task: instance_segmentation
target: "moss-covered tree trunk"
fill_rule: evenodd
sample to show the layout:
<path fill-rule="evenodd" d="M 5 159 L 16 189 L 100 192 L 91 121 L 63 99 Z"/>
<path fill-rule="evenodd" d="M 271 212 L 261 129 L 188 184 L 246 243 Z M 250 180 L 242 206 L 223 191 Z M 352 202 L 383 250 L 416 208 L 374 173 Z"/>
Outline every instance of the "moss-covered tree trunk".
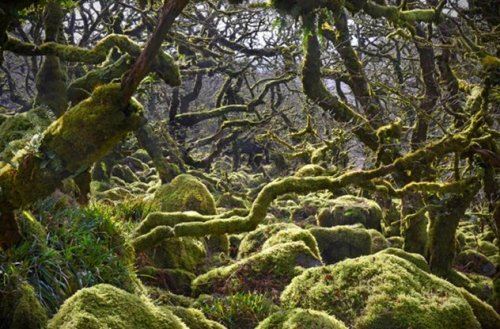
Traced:
<path fill-rule="evenodd" d="M 36 82 L 37 94 L 35 104 L 42 104 L 47 106 L 55 113 L 57 117 L 61 116 L 67 109 L 68 101 L 66 90 L 66 75 L 65 68 L 58 57 L 54 55 L 46 55 L 36 77 Z M 53 42 L 60 41 L 64 38 L 61 32 L 64 13 L 58 1 L 52 0 L 47 2 L 44 12 L 45 38 L 45 42 Z"/>
<path fill-rule="evenodd" d="M 429 262 L 430 268 L 433 273 L 442 277 L 447 277 L 451 269 L 456 249 L 456 231 L 460 220 L 464 215 L 465 211 L 468 207 L 477 189 L 473 187 L 465 190 L 463 194 L 446 194 L 437 201 L 434 207 L 431 208 L 430 213 L 429 238 Z"/>
<path fill-rule="evenodd" d="M 143 121 L 142 108 L 136 101 L 123 102 L 123 95 L 119 84 L 111 84 L 96 89 L 90 98 L 80 103 L 68 111 L 50 125 L 45 131 L 39 145 L 35 148 L 17 156 L 13 159 L 12 164 L 7 164 L 0 168 L 0 209 L 2 217 L 2 223 L 0 227 L 0 244 L 7 245 L 15 242 L 20 238 L 12 231 L 17 227 L 12 211 L 28 204 L 51 193 L 54 189 L 60 185 L 62 180 L 79 174 L 85 171 L 96 161 L 108 153 L 112 147 L 130 131 L 136 130 Z"/>

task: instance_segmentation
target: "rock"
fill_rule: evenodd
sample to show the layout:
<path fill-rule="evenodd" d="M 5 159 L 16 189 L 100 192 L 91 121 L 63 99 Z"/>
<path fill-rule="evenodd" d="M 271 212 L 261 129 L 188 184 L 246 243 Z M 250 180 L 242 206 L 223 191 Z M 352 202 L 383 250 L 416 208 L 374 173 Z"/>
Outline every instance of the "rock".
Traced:
<path fill-rule="evenodd" d="M 313 164 L 309 164 L 302 166 L 294 175 L 294 176 L 299 177 L 307 177 L 320 176 L 325 175 L 326 171 L 326 169 L 319 165 Z"/>
<path fill-rule="evenodd" d="M 0 319 L 4 318 L 3 314 L 7 311 L 8 312 L 7 317 L 11 317 L 10 329 L 23 329 L 27 328 L 40 329 L 45 328 L 48 320 L 47 313 L 38 300 L 32 286 L 27 283 L 22 283 L 12 295 L 8 296 L 2 295 L 2 299 L 5 298 L 5 301 L 0 302 L 1 309 L 0 314 Z"/>
<path fill-rule="evenodd" d="M 185 174 L 181 174 L 176 177 L 168 184 L 162 185 L 157 191 L 154 198 L 155 201 L 159 210 L 166 212 L 185 211 L 196 211 L 201 214 L 206 215 L 212 215 L 216 214 L 216 205 L 213 197 L 207 188 L 203 183 L 193 176 Z"/>
<path fill-rule="evenodd" d="M 370 235 L 367 230 L 361 227 L 351 226 L 337 226 L 328 228 L 324 227 L 316 227 L 309 229 L 309 230 L 316 239 L 322 259 L 327 264 L 332 264 L 347 258 L 353 258 L 363 255 L 367 255 L 371 253 L 372 240 Z"/>
<path fill-rule="evenodd" d="M 379 205 L 374 201 L 365 198 L 349 195 L 345 195 L 332 200 L 332 201 L 328 211 L 324 210 L 321 211 L 321 216 L 318 216 L 318 225 L 324 227 L 330 227 L 340 225 L 362 224 L 367 228 L 375 229 L 381 232 L 382 211 Z"/>
<path fill-rule="evenodd" d="M 480 329 L 481 325 L 474 315 L 473 308 L 463 295 L 461 290 L 450 283 L 422 270 L 410 262 L 400 257 L 381 252 L 376 254 L 347 260 L 334 265 L 308 269 L 294 279 L 281 295 L 281 302 L 284 307 L 312 308 L 326 312 L 345 322 L 347 326 L 358 329 L 397 328 L 428 329 L 449 328 L 461 328 Z"/>
<path fill-rule="evenodd" d="M 192 308 L 188 308 L 177 306 L 168 306 L 164 308 L 169 310 L 178 317 L 186 324 L 189 329 L 225 329 L 224 326 L 214 321 L 208 320 L 202 312 L 196 309 Z"/>
<path fill-rule="evenodd" d="M 306 309 L 295 308 L 295 309 L 277 312 L 272 315 L 259 324 L 256 329 L 281 329 L 279 328 L 288 329 L 348 329 L 345 325 L 334 317 L 324 312 Z"/>
<path fill-rule="evenodd" d="M 246 291 L 275 294 L 283 289 L 291 280 L 295 276 L 302 272 L 302 269 L 321 265 L 322 263 L 304 243 L 301 241 L 275 245 L 249 257 L 230 265 L 213 269 L 208 272 L 197 277 L 192 284 L 194 293 L 199 294 L 203 293 L 210 294 L 214 293 L 227 294 L 238 292 Z"/>
<path fill-rule="evenodd" d="M 371 244 L 371 252 L 374 253 L 389 247 L 389 244 L 387 240 L 382 233 L 374 229 L 369 229 L 368 232 L 370 234 L 372 243 Z"/>
<path fill-rule="evenodd" d="M 49 322 L 48 329 L 106 329 L 110 328 L 135 329 L 158 329 L 162 328 L 181 329 L 189 329 L 180 319 L 167 309 L 155 306 L 148 300 L 132 294 L 107 284 L 100 284 L 89 288 L 84 288 L 65 301 L 58 312 Z"/>
<path fill-rule="evenodd" d="M 455 257 L 454 262 L 454 266 L 460 270 L 464 272 L 471 272 L 491 277 L 496 273 L 496 267 L 487 257 L 481 253 L 470 249 L 461 252 Z"/>
<path fill-rule="evenodd" d="M 247 257 L 261 250 L 263 245 L 267 239 L 276 233 L 282 230 L 289 229 L 299 229 L 300 227 L 294 224 L 288 223 L 275 223 L 277 224 L 263 225 L 259 226 L 256 230 L 248 233 L 241 241 L 239 247 L 237 258 L 240 259 Z"/>
<path fill-rule="evenodd" d="M 403 247 L 404 242 L 404 238 L 403 238 L 399 236 L 392 236 L 386 239 L 388 240 L 389 246 L 394 248 L 398 248 L 402 249 Z"/>
<path fill-rule="evenodd" d="M 316 240 L 312 234 L 308 230 L 296 228 L 288 228 L 290 229 L 281 230 L 274 234 L 268 239 L 267 239 L 262 247 L 263 250 L 281 243 L 295 242 L 300 241 L 304 242 L 318 259 L 321 259 L 321 257 Z"/>

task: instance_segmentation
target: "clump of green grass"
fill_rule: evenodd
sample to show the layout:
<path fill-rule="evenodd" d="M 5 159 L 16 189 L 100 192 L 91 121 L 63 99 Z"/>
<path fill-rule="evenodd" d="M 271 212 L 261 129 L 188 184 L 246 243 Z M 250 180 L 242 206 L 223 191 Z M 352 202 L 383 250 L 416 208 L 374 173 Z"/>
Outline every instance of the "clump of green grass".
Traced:
<path fill-rule="evenodd" d="M 207 318 L 222 324 L 229 329 L 251 329 L 256 327 L 259 322 L 278 310 L 278 308 L 269 298 L 264 295 L 255 293 L 237 293 L 233 295 L 227 296 L 214 297 L 209 295 L 204 295 L 200 296 L 193 306 L 201 310 Z"/>
<path fill-rule="evenodd" d="M 129 291 L 134 291 L 136 287 L 136 279 L 133 270 L 134 255 L 125 235 L 123 224 L 114 219 L 112 212 L 108 209 L 94 205 L 86 207 L 58 207 L 56 202 L 49 200 L 36 206 L 32 213 L 25 212 L 19 216 L 24 239 L 22 243 L 6 252 L 0 253 L 0 296 L 9 294 L 22 282 L 27 282 L 33 287 L 39 300 L 49 314 L 54 313 L 64 300 L 80 289 L 102 283 L 108 283 Z M 3 313 L 9 312 L 0 305 Z M 0 314 L 3 319 L 9 315 Z"/>

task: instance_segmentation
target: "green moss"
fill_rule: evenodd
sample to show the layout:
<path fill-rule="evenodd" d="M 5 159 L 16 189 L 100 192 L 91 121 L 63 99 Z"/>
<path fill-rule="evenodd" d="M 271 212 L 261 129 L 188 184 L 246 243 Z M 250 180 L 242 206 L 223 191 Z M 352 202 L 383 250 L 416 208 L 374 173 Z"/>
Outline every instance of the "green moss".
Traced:
<path fill-rule="evenodd" d="M 275 223 L 277 224 L 266 225 L 262 225 L 245 235 L 241 242 L 239 246 L 238 255 L 238 260 L 249 256 L 261 250 L 263 245 L 267 239 L 278 232 L 282 230 L 291 229 L 300 229 L 297 225 L 289 223 Z"/>
<path fill-rule="evenodd" d="M 278 244 L 292 242 L 302 241 L 313 253 L 318 259 L 321 259 L 320 253 L 318 247 L 316 240 L 312 234 L 307 230 L 295 228 L 291 228 L 289 229 L 281 230 L 274 234 L 268 239 L 267 239 L 262 247 L 263 250 Z"/>
<path fill-rule="evenodd" d="M 64 67 L 56 56 L 46 56 L 36 76 L 36 85 L 38 93 L 34 104 L 41 105 L 46 105 L 58 116 L 62 115 L 68 106 L 68 99 L 66 93 L 66 86 L 67 76 Z"/>
<path fill-rule="evenodd" d="M 16 304 L 12 316 L 12 321 L 10 327 L 12 329 L 23 329 L 27 328 L 40 329 L 45 328 L 48 319 L 46 311 L 41 305 L 36 296 L 33 287 L 26 283 L 21 284 L 16 294 Z"/>
<path fill-rule="evenodd" d="M 155 194 L 154 201 L 159 209 L 166 212 L 185 211 L 196 211 L 203 215 L 216 215 L 216 205 L 213 197 L 207 188 L 203 183 L 193 176 L 185 174 L 181 174 L 175 178 L 168 184 L 162 185 Z M 218 237 L 211 237 L 209 246 L 209 250 L 215 252 L 228 252 L 228 248 L 229 244 L 227 235 L 223 235 Z"/>
<path fill-rule="evenodd" d="M 479 299 L 464 289 L 460 289 L 463 296 L 467 301 L 472 308 L 474 312 L 475 316 L 481 325 L 481 329 L 494 329 L 498 328 L 498 323 L 500 323 L 500 317 L 498 313 L 489 305 Z"/>
<path fill-rule="evenodd" d="M 322 176 L 326 174 L 326 169 L 319 165 L 315 164 L 309 164 L 302 166 L 294 175 L 294 176 L 299 177 L 318 176 Z"/>
<path fill-rule="evenodd" d="M 261 321 L 271 314 L 277 311 L 278 307 L 268 298 L 261 294 L 249 292 L 242 292 L 227 296 L 219 296 L 201 295 L 193 306 L 201 309 L 208 318 L 225 325 L 229 329 L 254 329 L 257 325 L 259 321 Z"/>
<path fill-rule="evenodd" d="M 357 197 L 350 195 L 346 195 L 335 199 L 331 202 L 330 215 L 327 212 L 318 217 L 318 224 L 321 226 L 328 227 L 338 225 L 362 224 L 367 228 L 372 228 L 381 231 L 382 211 L 379 205 L 374 201 L 365 198 Z"/>
<path fill-rule="evenodd" d="M 147 253 L 149 260 L 155 267 L 167 269 L 180 269 L 191 272 L 196 273 L 204 263 L 207 255 L 204 243 L 200 239 L 189 237 L 183 237 L 179 238 L 173 238 L 165 240 L 155 248 Z"/>
<path fill-rule="evenodd" d="M 27 142 L 35 135 L 41 133 L 50 123 L 51 119 L 46 108 L 38 107 L 29 111 L 13 116 L 6 117 L 0 125 L 0 151 L 0 160 L 7 161 L 12 159 L 16 152 L 25 147 Z"/>
<path fill-rule="evenodd" d="M 169 184 L 162 185 L 157 191 L 154 198 L 158 205 L 159 210 L 167 212 L 182 211 L 196 211 L 201 214 L 206 215 L 212 215 L 216 213 L 216 209 L 215 202 L 213 197 L 207 188 L 203 183 L 193 176 L 185 174 L 182 174 L 173 179 Z"/>
<path fill-rule="evenodd" d="M 372 243 L 371 244 L 371 249 L 372 253 L 375 253 L 381 250 L 385 249 L 389 247 L 389 244 L 387 240 L 382 233 L 374 229 L 369 229 L 368 232 L 370 234 Z"/>
<path fill-rule="evenodd" d="M 402 249 L 403 247 L 404 242 L 404 238 L 403 238 L 399 236 L 392 236 L 386 239 L 388 240 L 389 246 L 394 248 L 398 248 Z"/>
<path fill-rule="evenodd" d="M 469 249 L 461 252 L 455 257 L 454 262 L 454 266 L 460 270 L 466 272 L 471 272 L 483 275 L 489 276 L 493 276 L 496 272 L 496 268 L 494 264 L 483 254 L 474 250 Z"/>
<path fill-rule="evenodd" d="M 478 251 L 484 254 L 485 256 L 490 257 L 496 256 L 498 253 L 498 249 L 493 243 L 486 241 L 479 241 L 478 244 Z"/>
<path fill-rule="evenodd" d="M 189 297 L 181 295 L 175 294 L 167 290 L 156 287 L 144 286 L 147 297 L 152 300 L 155 305 L 164 306 L 174 306 L 191 307 L 195 300 Z"/>
<path fill-rule="evenodd" d="M 123 55 L 123 56 L 109 64 L 91 71 L 79 78 L 74 80 L 67 88 L 68 99 L 74 104 L 79 102 L 89 96 L 96 87 L 103 84 L 109 83 L 114 79 L 119 78 L 130 68 L 132 60 L 129 55 Z"/>
<path fill-rule="evenodd" d="M 227 266 L 214 269 L 197 277 L 193 282 L 193 291 L 198 294 L 203 293 L 217 293 L 228 294 L 240 291 L 250 291 L 274 293 L 281 291 L 293 277 L 301 272 L 303 268 L 321 265 L 321 262 L 303 242 L 292 242 L 290 243 L 283 243 L 266 249 L 252 256 L 241 260 L 234 264 Z"/>
<path fill-rule="evenodd" d="M 154 306 L 151 302 L 146 299 L 126 292 L 110 285 L 105 284 L 101 284 L 90 288 L 86 288 L 79 291 L 65 302 L 57 313 L 49 322 L 48 328 L 51 329 L 81 329 L 129 328 L 140 329 L 168 328 L 177 329 L 187 329 L 180 319 L 167 309 Z"/>
<path fill-rule="evenodd" d="M 202 312 L 196 309 L 192 308 L 186 308 L 178 306 L 170 306 L 165 308 L 169 310 L 179 318 L 186 324 L 189 329 L 225 329 L 224 326 L 214 321 L 208 320 Z"/>
<path fill-rule="evenodd" d="M 50 124 L 36 144 L 34 148 L 18 154 L 12 162 L 24 164 L 18 167 L 7 165 L 0 169 L 0 187 L 5 193 L 0 194 L 0 204 L 6 204 L 13 208 L 17 208 L 35 201 L 50 194 L 63 180 L 88 168 L 95 162 L 107 154 L 129 131 L 137 129 L 143 121 L 142 108 L 136 101 L 124 101 L 120 85 L 115 83 L 99 87 L 95 90 L 91 97 L 68 110 L 58 119 Z"/>
<path fill-rule="evenodd" d="M 137 275 L 141 280 L 145 284 L 166 289 L 176 294 L 186 295 L 187 296 L 191 294 L 191 282 L 196 277 L 194 273 L 179 269 L 161 269 L 150 266 L 145 266 L 138 269 Z"/>
<path fill-rule="evenodd" d="M 334 265 L 310 269 L 293 279 L 280 298 L 284 306 L 310 308 L 323 311 L 335 316 L 352 328 L 411 328 L 415 329 L 450 328 L 482 328 L 474 315 L 473 310 L 458 288 L 447 282 L 420 269 L 410 262 L 399 257 L 383 253 L 346 260 Z"/>
<path fill-rule="evenodd" d="M 388 254 L 392 255 L 397 256 L 410 262 L 422 270 L 430 273 L 430 269 L 428 264 L 425 258 L 421 255 L 420 254 L 407 252 L 401 249 L 397 248 L 388 248 L 381 251 L 379 252 L 383 254 Z"/>
<path fill-rule="evenodd" d="M 269 317 L 258 325 L 256 329 L 348 329 L 345 325 L 334 317 L 324 312 L 297 308 L 295 309 L 277 312 Z"/>
<path fill-rule="evenodd" d="M 247 202 L 241 198 L 235 196 L 230 193 L 223 193 L 218 199 L 216 203 L 216 206 L 228 209 L 239 208 L 247 208 L 248 206 Z"/>
<path fill-rule="evenodd" d="M 316 239 L 323 261 L 327 264 L 332 264 L 347 258 L 351 258 L 369 254 L 371 253 L 371 248 L 372 240 L 368 231 L 364 228 L 352 226 L 337 226 L 330 228 L 317 227 L 309 229 L 309 230 Z"/>
<path fill-rule="evenodd" d="M 121 179 L 127 183 L 130 183 L 138 181 L 138 177 L 137 176 L 128 166 L 122 165 L 115 165 L 112 169 L 111 174 Z"/>

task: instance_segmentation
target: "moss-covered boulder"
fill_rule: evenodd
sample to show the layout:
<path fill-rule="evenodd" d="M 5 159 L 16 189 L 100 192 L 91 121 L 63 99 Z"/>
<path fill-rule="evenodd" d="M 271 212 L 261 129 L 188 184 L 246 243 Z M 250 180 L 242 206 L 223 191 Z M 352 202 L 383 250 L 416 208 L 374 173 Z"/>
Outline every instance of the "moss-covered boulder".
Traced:
<path fill-rule="evenodd" d="M 371 249 L 372 253 L 374 253 L 389 247 L 389 244 L 387 240 L 382 233 L 374 229 L 369 229 L 368 232 L 370 234 L 372 243 L 371 244 Z"/>
<path fill-rule="evenodd" d="M 237 258 L 240 259 L 247 257 L 261 250 L 263 245 L 267 239 L 278 232 L 282 230 L 291 229 L 300 229 L 300 227 L 294 224 L 288 223 L 278 223 L 274 224 L 266 225 L 261 225 L 255 230 L 247 234 L 241 241 L 239 246 Z"/>
<path fill-rule="evenodd" d="M 333 264 L 344 259 L 357 257 L 363 255 L 367 255 L 371 253 L 372 240 L 371 236 L 367 230 L 361 227 L 351 226 L 338 226 L 334 227 L 316 227 L 309 229 L 309 230 L 316 239 L 322 259 L 327 264 Z"/>
<path fill-rule="evenodd" d="M 65 301 L 58 312 L 49 322 L 48 329 L 107 329 L 111 328 L 150 329 L 159 328 L 186 329 L 188 328 L 180 319 L 167 309 L 154 306 L 149 300 L 126 292 L 110 285 L 105 284 L 101 284 L 93 287 L 82 289 Z"/>
<path fill-rule="evenodd" d="M 293 277 L 299 274 L 305 268 L 322 265 L 322 263 L 301 240 L 300 242 L 282 243 L 266 249 L 254 255 L 227 266 L 216 268 L 208 272 L 197 277 L 193 282 L 193 290 L 195 294 L 205 293 L 210 294 L 214 293 L 229 294 L 237 292 L 246 291 L 266 292 L 275 294 L 283 290 Z"/>
<path fill-rule="evenodd" d="M 277 312 L 272 315 L 259 324 L 256 329 L 348 329 L 343 322 L 338 320 L 334 317 L 324 312 L 306 309 L 297 308 L 297 309 L 288 310 Z"/>
<path fill-rule="evenodd" d="M 162 185 L 156 192 L 154 198 L 155 207 L 164 212 L 191 211 L 195 211 L 203 215 L 216 215 L 216 206 L 214 198 L 206 186 L 198 179 L 192 175 L 182 174 L 176 177 L 168 184 Z M 209 237 L 207 240 L 208 252 L 223 252 L 227 253 L 229 248 L 229 244 L 227 235 Z"/>
<path fill-rule="evenodd" d="M 270 247 L 274 246 L 278 244 L 292 242 L 300 241 L 304 242 L 318 259 L 321 259 L 321 257 L 316 240 L 312 234 L 308 230 L 296 228 L 292 228 L 279 231 L 266 240 L 261 249 L 266 249 Z"/>
<path fill-rule="evenodd" d="M 410 262 L 422 270 L 426 272 L 430 272 L 430 269 L 428 264 L 425 258 L 421 255 L 420 254 L 407 252 L 401 249 L 397 248 L 391 248 L 393 247 L 382 250 L 378 253 L 384 254 L 388 254 L 392 255 L 397 256 Z"/>
<path fill-rule="evenodd" d="M 321 176 L 326 174 L 326 169 L 319 165 L 315 164 L 307 164 L 298 169 L 294 176 L 299 177 Z"/>
<path fill-rule="evenodd" d="M 125 182 L 128 183 L 132 183 L 138 181 L 139 179 L 135 173 L 128 166 L 124 165 L 116 165 L 112 168 L 111 175 L 119 178 Z"/>
<path fill-rule="evenodd" d="M 159 210 L 166 212 L 185 211 L 196 211 L 201 214 L 206 215 L 212 215 L 216 214 L 216 208 L 215 201 L 208 189 L 202 182 L 195 177 L 187 174 L 181 174 L 174 178 L 170 183 L 162 185 L 155 193 L 154 200 Z"/>
<path fill-rule="evenodd" d="M 496 267 L 486 256 L 479 252 L 474 250 L 469 249 L 461 252 L 455 257 L 454 262 L 454 266 L 460 270 L 464 272 L 471 272 L 487 276 L 493 276 L 496 272 Z"/>
<path fill-rule="evenodd" d="M 481 328 L 476 308 L 484 313 L 481 318 L 491 317 L 499 319 L 493 309 L 484 304 L 471 305 L 464 296 L 464 292 L 450 283 L 422 270 L 410 262 L 400 257 L 381 252 L 376 254 L 347 260 L 334 265 L 310 269 L 294 279 L 281 295 L 282 306 L 293 307 L 312 308 L 326 312 L 345 322 L 350 328 L 402 328 L 424 329 L 445 328 Z"/>
<path fill-rule="evenodd" d="M 151 266 L 145 266 L 138 269 L 138 276 L 144 284 L 162 288 L 177 294 L 186 295 L 191 295 L 191 283 L 194 279 L 197 276 L 191 272 L 180 269 L 170 269 L 158 268 Z"/>
<path fill-rule="evenodd" d="M 194 308 L 187 308 L 179 306 L 167 306 L 165 308 L 173 313 L 185 323 L 189 329 L 225 329 L 224 326 L 214 321 L 207 319 L 201 311 Z"/>
<path fill-rule="evenodd" d="M 379 205 L 375 201 L 360 197 L 349 195 L 344 195 L 331 201 L 331 204 L 328 210 L 322 210 L 321 216 L 318 216 L 318 225 L 324 227 L 330 227 L 340 225 L 362 224 L 367 228 L 375 229 L 381 231 L 382 211 Z"/>
<path fill-rule="evenodd" d="M 179 238 L 172 238 L 164 241 L 147 253 L 149 260 L 153 266 L 166 269 L 181 269 L 193 273 L 197 272 L 204 263 L 207 255 L 205 244 L 199 239 L 191 237 L 181 237 Z"/>
<path fill-rule="evenodd" d="M 0 319 L 5 328 L 16 329 L 23 329 L 27 328 L 40 329 L 45 328 L 48 320 L 47 313 L 40 303 L 36 296 L 35 292 L 32 286 L 27 283 L 20 283 L 16 290 L 8 293 L 4 292 L 0 293 L 1 300 L 0 303 Z M 0 327 L 3 327 L 1 323 Z"/>
<path fill-rule="evenodd" d="M 234 195 L 228 192 L 221 194 L 216 203 L 216 206 L 220 208 L 232 209 L 235 208 L 247 208 L 247 202 L 241 198 Z"/>
<path fill-rule="evenodd" d="M 404 238 L 400 236 L 392 236 L 386 239 L 388 240 L 389 246 L 394 248 L 398 248 L 402 249 L 403 247 L 404 242 Z"/>

